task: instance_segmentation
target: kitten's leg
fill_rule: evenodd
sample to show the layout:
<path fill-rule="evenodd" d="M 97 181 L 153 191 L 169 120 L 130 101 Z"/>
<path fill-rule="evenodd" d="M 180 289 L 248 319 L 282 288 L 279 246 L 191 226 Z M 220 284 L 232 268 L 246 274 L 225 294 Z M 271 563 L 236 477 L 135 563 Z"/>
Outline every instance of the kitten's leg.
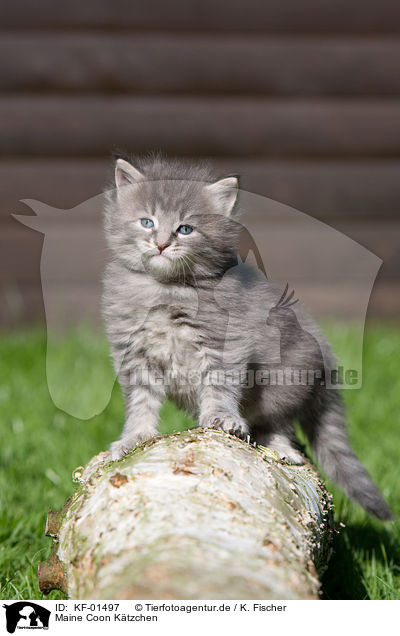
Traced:
<path fill-rule="evenodd" d="M 140 381 L 136 378 L 137 383 L 130 385 L 126 392 L 126 419 L 120 440 L 113 442 L 110 447 L 111 455 L 113 460 L 120 458 L 142 441 L 156 435 L 158 432 L 159 410 L 166 396 L 165 386 L 160 382 L 155 380 L 154 375 L 150 372 L 144 377 L 140 377 Z"/>
<path fill-rule="evenodd" d="M 218 385 L 216 386 L 206 383 L 201 392 L 200 400 L 199 427 L 221 429 L 228 433 L 244 438 L 249 434 L 249 428 L 246 420 L 242 418 L 239 411 L 240 397 L 240 387 L 232 385 Z"/>
<path fill-rule="evenodd" d="M 294 446 L 292 441 L 285 435 L 277 433 L 272 433 L 268 434 L 260 434 L 256 439 L 257 443 L 263 446 L 265 446 L 277 452 L 280 458 L 288 460 L 289 463 L 296 465 L 301 465 L 305 463 L 305 458 Z"/>
<path fill-rule="evenodd" d="M 252 434 L 256 442 L 261 445 L 270 448 L 278 453 L 281 459 L 285 458 L 292 464 L 299 465 L 304 464 L 305 459 L 299 450 L 294 434 L 292 422 L 289 420 L 280 420 L 276 419 L 272 422 L 268 420 L 263 420 L 262 424 L 258 421 L 252 430 Z"/>

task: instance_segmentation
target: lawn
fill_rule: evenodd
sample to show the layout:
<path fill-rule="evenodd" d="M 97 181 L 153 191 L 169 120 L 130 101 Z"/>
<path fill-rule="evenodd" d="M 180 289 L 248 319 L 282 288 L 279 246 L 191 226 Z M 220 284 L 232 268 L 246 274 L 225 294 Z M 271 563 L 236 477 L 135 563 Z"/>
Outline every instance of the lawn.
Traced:
<path fill-rule="evenodd" d="M 1 513 L 0 582 L 2 599 L 42 599 L 37 586 L 37 563 L 49 556 L 51 540 L 43 536 L 47 510 L 60 508 L 74 489 L 70 473 L 75 467 L 86 463 L 91 456 L 106 448 L 118 436 L 123 420 L 123 406 L 119 387 L 115 386 L 109 403 L 104 411 L 88 420 L 80 420 L 57 409 L 51 400 L 45 375 L 46 339 L 42 331 L 23 331 L 0 335 L 0 354 L 1 472 L 0 479 Z M 397 470 L 400 457 L 400 429 L 398 425 L 400 410 L 400 328 L 386 326 L 371 326 L 366 333 L 364 347 L 363 389 L 343 391 L 348 408 L 350 436 L 355 449 L 388 500 L 398 521 L 400 517 L 400 490 Z M 400 599 L 400 537 L 398 522 L 383 524 L 370 518 L 357 506 L 349 502 L 338 489 L 329 484 L 334 496 L 336 519 L 345 525 L 335 539 L 335 551 L 323 580 L 323 599 Z M 66 369 L 66 361 L 73 361 L 73 369 L 86 385 L 84 395 L 87 410 L 111 379 L 106 344 L 102 338 L 86 329 L 81 329 L 59 340 L 55 354 Z M 168 403 L 163 406 L 161 431 L 183 430 L 194 423 Z M 335 347 L 350 350 L 354 343 L 353 328 L 343 326 L 328 330 Z M 54 592 L 47 598 L 62 598 L 61 594 Z"/>

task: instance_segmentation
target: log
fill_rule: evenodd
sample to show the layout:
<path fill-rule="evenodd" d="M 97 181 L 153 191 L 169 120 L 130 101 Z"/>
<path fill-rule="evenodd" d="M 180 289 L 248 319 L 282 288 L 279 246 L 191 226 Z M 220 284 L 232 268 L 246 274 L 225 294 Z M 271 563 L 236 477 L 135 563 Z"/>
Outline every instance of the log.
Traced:
<path fill-rule="evenodd" d="M 326 567 L 330 556 L 333 525 L 331 498 L 315 469 L 307 462 L 302 466 L 292 466 L 270 449 L 254 446 L 220 431 L 197 429 L 153 438 L 141 444 L 121 460 L 108 462 L 109 453 L 102 453 L 91 460 L 86 468 L 78 471 L 79 487 L 60 512 L 49 511 L 46 532 L 54 541 L 52 554 L 49 560 L 39 564 L 39 587 L 43 593 L 59 588 L 72 599 L 314 599 L 319 595 L 319 577 Z"/>

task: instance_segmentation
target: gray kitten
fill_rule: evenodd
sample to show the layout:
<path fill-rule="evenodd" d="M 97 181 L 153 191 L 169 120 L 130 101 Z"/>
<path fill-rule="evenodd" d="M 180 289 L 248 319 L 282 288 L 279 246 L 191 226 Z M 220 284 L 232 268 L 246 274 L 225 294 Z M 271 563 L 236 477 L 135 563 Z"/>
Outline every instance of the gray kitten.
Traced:
<path fill-rule="evenodd" d="M 119 458 L 141 441 L 157 434 L 160 405 L 168 397 L 197 417 L 200 426 L 218 428 L 243 438 L 251 434 L 256 441 L 273 449 L 293 463 L 300 464 L 304 461 L 294 439 L 293 419 L 297 418 L 309 439 L 316 458 L 328 475 L 369 512 L 381 519 L 391 519 L 391 511 L 350 447 L 347 438 L 342 405 L 338 391 L 324 387 L 324 359 L 332 369 L 335 361 L 328 345 L 313 322 L 297 304 L 295 312 L 291 297 L 270 282 L 258 271 L 238 262 L 237 255 L 242 228 L 238 222 L 238 182 L 236 176 L 215 180 L 208 169 L 155 157 L 131 162 L 118 158 L 115 167 L 115 189 L 109 192 L 105 213 L 105 230 L 112 256 L 105 273 L 103 309 L 114 362 L 126 403 L 126 420 L 121 439 L 111 445 L 112 459 Z M 265 369 L 281 367 L 317 370 L 318 382 L 288 386 L 265 382 Z M 280 330 L 280 364 L 271 359 L 271 333 Z M 221 377 L 246 377 L 251 370 L 259 381 L 247 386 L 239 381 L 219 381 Z M 188 382 L 187 378 L 194 375 L 201 378 L 201 382 Z"/>

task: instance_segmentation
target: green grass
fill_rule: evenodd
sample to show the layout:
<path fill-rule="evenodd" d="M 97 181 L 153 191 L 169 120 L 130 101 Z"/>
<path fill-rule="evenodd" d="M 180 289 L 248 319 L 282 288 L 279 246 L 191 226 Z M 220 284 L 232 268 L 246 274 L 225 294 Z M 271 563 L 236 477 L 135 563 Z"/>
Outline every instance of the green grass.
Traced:
<path fill-rule="evenodd" d="M 37 585 L 37 563 L 49 556 L 51 540 L 43 535 L 47 510 L 60 508 L 74 489 L 70 473 L 77 466 L 85 464 L 91 456 L 106 448 L 118 435 L 123 422 L 123 406 L 119 388 L 115 385 L 109 404 L 102 413 L 85 421 L 66 414 L 55 407 L 50 397 L 45 374 L 46 341 L 44 333 L 31 331 L 6 334 L 0 337 L 0 411 L 1 415 L 0 536 L 0 575 L 1 597 L 13 599 L 41 598 Z M 343 392 L 348 406 L 350 435 L 354 447 L 385 495 L 398 519 L 400 514 L 400 489 L 398 485 L 398 463 L 400 456 L 400 431 L 398 426 L 400 409 L 400 328 L 376 326 L 369 329 L 365 340 L 363 389 Z M 329 484 L 334 496 L 337 520 L 345 524 L 335 539 L 334 554 L 323 580 L 323 597 L 329 599 L 400 599 L 400 558 L 399 525 L 395 523 L 383 524 L 371 519 L 357 506 L 349 502 L 338 489 Z M 64 370 L 72 363 L 71 371 L 83 384 L 82 394 L 78 392 L 70 398 L 77 404 L 81 398 L 88 412 L 110 381 L 110 369 L 104 340 L 83 328 L 59 340 L 55 359 Z M 163 406 L 161 431 L 183 430 L 194 423 L 170 403 Z M 350 351 L 354 344 L 354 330 L 348 326 L 328 330 L 337 348 Z M 48 598 L 62 598 L 61 594 L 54 592 Z"/>

